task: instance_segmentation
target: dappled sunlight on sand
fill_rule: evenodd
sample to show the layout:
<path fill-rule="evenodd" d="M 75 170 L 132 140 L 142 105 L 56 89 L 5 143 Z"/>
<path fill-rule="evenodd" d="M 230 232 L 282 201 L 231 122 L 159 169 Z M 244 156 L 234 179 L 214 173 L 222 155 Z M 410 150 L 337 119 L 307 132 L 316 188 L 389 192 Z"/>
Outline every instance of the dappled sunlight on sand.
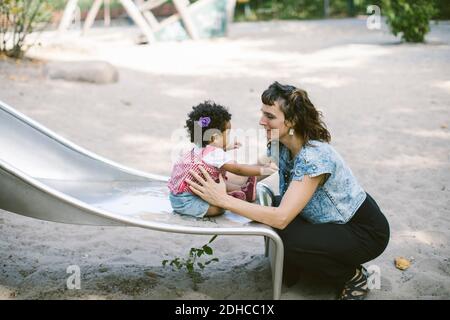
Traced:
<path fill-rule="evenodd" d="M 349 77 L 332 76 L 322 77 L 316 77 L 312 76 L 310 77 L 303 77 L 302 79 L 302 83 L 307 84 L 312 84 L 326 88 L 336 88 L 344 86 L 349 85 L 355 81 L 356 80 Z"/>
<path fill-rule="evenodd" d="M 14 299 L 16 294 L 14 289 L 8 286 L 0 285 L 0 300 L 5 300 Z"/>
<path fill-rule="evenodd" d="M 150 136 L 138 134 L 127 134 L 122 135 L 117 142 L 124 146 L 124 150 L 133 150 L 133 154 L 138 154 L 142 159 L 146 159 L 154 163 L 155 167 L 161 172 L 167 169 L 171 165 L 161 160 L 173 151 L 173 146 L 170 141 L 170 136 L 167 138 L 163 138 L 156 136 Z"/>
<path fill-rule="evenodd" d="M 304 73 L 315 72 L 328 68 L 350 68 L 369 63 L 371 59 L 379 57 L 388 53 L 388 49 L 367 45 L 347 45 L 328 48 L 309 53 L 304 53 L 292 51 L 276 51 L 276 45 L 273 46 L 273 50 L 261 50 L 260 46 L 269 45 L 263 41 L 253 41 L 249 43 L 240 41 L 219 41 L 215 42 L 189 42 L 181 44 L 161 44 L 150 48 L 136 47 L 133 53 L 133 59 L 126 59 L 124 54 L 130 54 L 130 48 L 119 49 L 112 52 L 99 52 L 99 58 L 104 59 L 118 66 L 155 74 L 186 75 L 208 75 L 215 73 L 218 78 L 224 75 L 245 75 L 251 73 L 255 76 L 271 76 L 271 68 L 256 68 L 255 64 L 268 66 L 275 65 L 280 69 L 280 73 L 287 69 L 291 72 L 296 69 Z"/>
<path fill-rule="evenodd" d="M 373 163 L 380 166 L 388 167 L 392 168 L 415 169 L 420 169 L 441 168 L 448 167 L 449 162 L 437 159 L 432 155 L 428 156 L 414 155 L 399 154 L 392 157 L 381 160 L 374 160 Z"/>
<path fill-rule="evenodd" d="M 405 241 L 406 238 L 409 241 L 416 241 L 426 245 L 433 245 L 437 246 L 448 245 L 445 232 L 436 231 L 428 230 L 423 231 L 401 231 L 394 235 L 393 236 L 393 240 L 400 241 Z"/>
<path fill-rule="evenodd" d="M 51 60 L 81 61 L 100 60 L 112 62 L 120 74 L 118 82 L 104 85 L 48 79 L 38 67 L 0 63 L 0 78 L 6 85 L 0 87 L 0 99 L 62 136 L 89 150 L 124 166 L 162 175 L 170 175 L 173 149 L 191 146 L 185 127 L 186 115 L 192 106 L 209 98 L 228 107 L 232 115 L 232 128 L 244 130 L 238 140 L 244 145 L 235 152 L 238 161 L 252 163 L 257 156 L 265 154 L 266 136 L 257 134 L 262 92 L 273 81 L 299 86 L 306 90 L 317 108 L 321 110 L 332 137 L 331 143 L 342 156 L 363 188 L 375 199 L 390 223 L 391 239 L 385 252 L 367 265 L 378 265 L 381 270 L 381 290 L 372 290 L 369 299 L 448 299 L 450 295 L 450 266 L 448 245 L 450 237 L 450 185 L 449 130 L 450 80 L 449 75 L 450 23 L 431 24 L 432 31 L 425 44 L 404 44 L 385 29 L 367 30 L 365 19 L 326 19 L 314 21 L 281 21 L 232 24 L 229 37 L 211 40 L 158 43 L 154 45 L 135 45 L 139 30 L 130 26 L 103 28 L 96 26 L 85 37 L 73 29 L 58 39 L 53 32 L 43 33 L 42 46 L 30 51 L 30 56 Z M 191 278 L 161 267 L 161 260 L 186 254 L 188 248 L 204 244 L 208 237 L 150 232 L 139 228 L 93 227 L 55 224 L 0 211 L 0 259 L 6 265 L 0 273 L 0 300 L 16 294 L 15 299 L 92 299 L 204 299 L 270 299 L 272 294 L 269 262 L 264 256 L 263 240 L 258 237 L 219 237 L 213 246 L 221 261 L 206 272 L 206 279 L 197 292 L 191 291 Z M 283 288 L 282 299 L 332 299 L 335 292 L 314 282 L 301 281 L 295 287 Z M 79 264 L 83 275 L 82 290 L 64 290 L 67 264 Z M 411 259 L 411 267 L 403 272 L 395 267 L 394 259 L 400 256 Z M 279 176 L 275 174 L 265 181 L 278 194 Z M 132 202 L 139 207 L 148 200 L 147 194 L 138 194 Z M 124 201 L 120 203 L 127 209 L 133 207 Z M 152 271 L 150 279 L 142 270 Z"/>
<path fill-rule="evenodd" d="M 177 76 L 214 76 L 219 78 L 227 76 L 239 77 L 250 74 L 262 77 L 272 77 L 273 66 L 277 68 L 279 76 L 287 75 L 293 72 L 308 73 L 314 73 L 331 68 L 344 69 L 359 67 L 364 65 L 370 68 L 370 64 L 373 59 L 377 59 L 389 53 L 392 49 L 371 44 L 350 43 L 352 44 L 337 43 L 332 46 L 316 48 L 293 46 L 289 50 L 280 48 L 279 39 L 260 37 L 248 39 L 230 39 L 222 38 L 210 40 L 156 43 L 150 46 L 140 46 L 133 44 L 130 40 L 124 41 L 118 35 L 113 33 L 106 37 L 102 37 L 100 32 L 82 37 L 75 37 L 73 32 L 66 36 L 52 37 L 55 32 L 46 32 L 43 37 L 42 46 L 33 48 L 30 52 L 30 56 L 44 59 L 73 61 L 86 60 L 101 60 L 110 62 L 116 66 L 146 73 Z M 353 79 L 348 77 L 344 78 L 319 77 L 315 74 L 305 81 L 327 88 L 339 87 L 349 84 Z M 192 97 L 200 92 L 182 92 Z M 176 90 L 168 94 L 180 94 Z M 289 35 L 283 35 L 284 39 Z"/>
<path fill-rule="evenodd" d="M 440 81 L 433 84 L 433 86 L 441 89 L 445 91 L 450 94 L 450 80 L 446 80 L 448 81 Z"/>
<path fill-rule="evenodd" d="M 417 113 L 417 110 L 413 108 L 397 107 L 397 106 L 391 110 L 387 111 L 390 113 L 395 114 L 412 114 Z"/>
<path fill-rule="evenodd" d="M 415 130 L 408 129 L 404 129 L 399 131 L 412 136 L 424 138 L 436 138 L 441 139 L 450 140 L 450 133 L 448 130 L 438 129 L 431 130 L 419 129 L 413 129 Z"/>
<path fill-rule="evenodd" d="M 196 89 L 192 89 L 176 87 L 168 86 L 168 88 L 167 89 L 163 89 L 163 91 L 167 96 L 176 97 L 194 98 L 207 96 L 207 92 L 204 90 Z"/>
<path fill-rule="evenodd" d="M 143 147 L 158 146 L 159 149 L 162 149 L 166 151 L 170 149 L 171 145 L 169 141 L 165 141 L 159 137 L 147 135 L 135 134 L 125 134 L 120 137 L 120 142 L 122 142 L 131 146 L 141 146 Z"/>

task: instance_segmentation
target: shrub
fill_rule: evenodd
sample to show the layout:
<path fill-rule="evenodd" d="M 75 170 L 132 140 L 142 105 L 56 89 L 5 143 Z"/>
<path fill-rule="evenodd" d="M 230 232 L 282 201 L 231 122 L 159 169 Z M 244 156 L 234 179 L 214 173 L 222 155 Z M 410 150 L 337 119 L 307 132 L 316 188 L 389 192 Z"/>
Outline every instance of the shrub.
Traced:
<path fill-rule="evenodd" d="M 436 14 L 436 10 L 433 1 L 427 0 L 385 0 L 384 3 L 383 8 L 387 21 L 392 33 L 396 36 L 400 33 L 402 39 L 407 42 L 423 42 L 426 34 L 430 31 L 429 22 L 432 16 Z"/>
<path fill-rule="evenodd" d="M 24 53 L 33 45 L 27 45 L 25 41 L 28 35 L 34 31 L 43 28 L 50 19 L 51 15 L 51 7 L 43 0 L 0 0 L 0 53 L 9 57 L 19 58 L 23 57 Z"/>

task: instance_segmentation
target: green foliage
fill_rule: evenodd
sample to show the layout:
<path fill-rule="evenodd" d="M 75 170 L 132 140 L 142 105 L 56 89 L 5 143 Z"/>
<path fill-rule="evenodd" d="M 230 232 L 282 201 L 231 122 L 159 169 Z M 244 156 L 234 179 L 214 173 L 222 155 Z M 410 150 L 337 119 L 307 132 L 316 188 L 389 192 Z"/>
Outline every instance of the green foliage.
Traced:
<path fill-rule="evenodd" d="M 236 10 L 236 20 L 241 21 L 267 20 L 276 19 L 310 19 L 325 18 L 324 0 L 247 0 L 247 2 L 238 2 Z M 376 5 L 380 7 L 383 15 L 385 8 L 385 0 L 329 0 L 329 17 L 341 17 L 354 16 L 358 14 L 367 15 L 366 8 L 370 5 Z M 436 10 L 431 17 L 434 19 L 450 19 L 450 9 L 449 0 L 424 0 L 419 2 L 430 4 L 435 3 Z M 398 2 L 406 3 L 414 3 L 418 1 L 412 0 L 404 0 Z"/>
<path fill-rule="evenodd" d="M 47 0 L 46 2 L 55 10 L 63 10 L 68 1 L 66 0 Z"/>
<path fill-rule="evenodd" d="M 295 0 L 281 0 L 277 1 L 257 0 L 250 0 L 246 3 L 238 3 L 236 10 L 236 20 L 248 20 L 252 21 L 259 20 L 284 19 L 304 19 L 321 17 L 323 12 L 323 6 L 322 1 Z"/>
<path fill-rule="evenodd" d="M 68 1 L 66 0 L 47 0 L 46 2 L 50 4 L 55 10 L 63 10 L 66 5 Z M 94 1 L 95 0 L 78 0 L 77 6 L 79 7 L 81 11 L 85 11 L 89 9 L 92 5 Z M 122 6 L 121 5 L 119 1 L 120 0 L 110 0 L 110 8 L 114 8 Z"/>
<path fill-rule="evenodd" d="M 384 13 L 386 16 L 387 22 L 391 30 L 394 35 L 401 34 L 402 39 L 407 42 L 423 42 L 426 34 L 430 31 L 429 21 L 436 12 L 434 1 L 424 0 L 385 0 L 383 4 Z"/>
<path fill-rule="evenodd" d="M 0 0 L 0 54 L 15 58 L 22 58 L 25 52 L 32 45 L 26 45 L 26 39 L 29 34 L 36 30 L 44 27 L 51 17 L 51 7 L 43 0 Z"/>
<path fill-rule="evenodd" d="M 450 5 L 449 0 L 436 0 L 436 7 L 437 11 L 433 18 L 434 19 L 449 20 L 450 18 Z"/>
<path fill-rule="evenodd" d="M 217 238 L 217 234 L 211 238 L 207 244 L 205 244 L 200 248 L 191 248 L 187 258 L 183 258 L 177 257 L 171 260 L 163 260 L 162 264 L 164 267 L 168 265 L 179 270 L 185 268 L 187 273 L 191 278 L 195 289 L 197 288 L 197 284 L 201 281 L 201 273 L 197 270 L 203 270 L 207 266 L 213 262 L 217 262 L 220 260 L 214 257 L 209 259 L 205 256 L 213 256 L 213 249 L 208 245 L 212 242 Z M 200 259 L 203 255 L 204 259 Z"/>
<path fill-rule="evenodd" d="M 282 19 L 315 19 L 325 17 L 325 9 L 323 0 L 249 0 L 245 3 L 238 3 L 236 17 L 237 20 L 259 20 Z M 338 17 L 353 16 L 357 14 L 365 14 L 367 6 L 371 4 L 380 5 L 381 0 L 329 0 L 329 17 Z"/>

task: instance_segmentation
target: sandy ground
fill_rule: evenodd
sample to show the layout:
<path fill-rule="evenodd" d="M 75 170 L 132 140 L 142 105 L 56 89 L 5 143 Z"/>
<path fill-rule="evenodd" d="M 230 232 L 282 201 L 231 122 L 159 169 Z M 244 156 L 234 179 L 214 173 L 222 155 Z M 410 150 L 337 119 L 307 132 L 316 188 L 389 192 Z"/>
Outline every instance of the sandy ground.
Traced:
<path fill-rule="evenodd" d="M 426 44 L 402 44 L 385 30 L 368 30 L 363 19 L 233 24 L 228 38 L 197 42 L 163 43 L 151 46 L 135 46 L 136 30 L 128 27 L 98 28 L 82 39 L 74 30 L 60 38 L 51 33 L 42 34 L 42 47 L 29 53 L 33 56 L 48 60 L 107 60 L 118 68 L 120 79 L 118 83 L 102 85 L 47 79 L 43 73 L 44 63 L 0 61 L 0 99 L 66 138 L 96 153 L 133 168 L 166 175 L 170 172 L 171 132 L 182 127 L 185 115 L 192 105 L 206 99 L 213 99 L 230 107 L 235 128 L 257 128 L 261 92 L 274 80 L 301 86 L 309 92 L 312 100 L 323 112 L 333 138 L 332 143 L 342 155 L 366 190 L 375 198 L 390 221 L 392 234 L 390 243 L 384 254 L 366 265 L 378 265 L 381 271 L 381 290 L 372 290 L 369 299 L 450 299 L 450 147 L 450 24 L 433 25 Z M 264 256 L 262 239 L 253 237 L 219 237 L 212 245 L 220 262 L 208 267 L 196 289 L 185 273 L 161 267 L 161 260 L 184 255 L 191 246 L 203 245 L 207 237 L 160 233 L 136 228 L 74 226 L 40 221 L 0 210 L 0 299 L 271 299 L 271 270 Z M 283 288 L 282 299 L 334 299 L 334 292 L 328 285 L 309 279 L 304 279 L 292 288 Z M 68 265 L 78 265 L 81 269 L 81 290 L 68 290 L 66 286 Z M 412 266 L 406 271 L 396 270 L 393 261 L 400 255 L 412 260 Z"/>

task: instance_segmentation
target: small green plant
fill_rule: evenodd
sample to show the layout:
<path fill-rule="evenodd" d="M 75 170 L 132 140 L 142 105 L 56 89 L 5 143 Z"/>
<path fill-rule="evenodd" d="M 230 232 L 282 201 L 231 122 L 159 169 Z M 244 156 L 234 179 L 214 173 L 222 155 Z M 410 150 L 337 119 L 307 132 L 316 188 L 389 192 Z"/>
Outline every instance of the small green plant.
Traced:
<path fill-rule="evenodd" d="M 383 4 L 383 8 L 386 15 L 387 22 L 391 30 L 394 35 L 401 34 L 402 39 L 407 42 L 423 42 L 425 35 L 430 31 L 429 22 L 430 20 L 436 12 L 434 1 L 426 0 L 385 0 Z"/>
<path fill-rule="evenodd" d="M 215 234 L 206 245 L 205 243 L 201 248 L 191 248 L 187 258 L 183 258 L 177 257 L 171 260 L 163 260 L 162 264 L 164 267 L 168 265 L 179 270 L 185 268 L 187 273 L 193 281 L 194 289 L 197 290 L 197 285 L 201 280 L 201 273 L 197 270 L 203 270 L 208 265 L 213 262 L 217 262 L 220 260 L 218 258 L 214 257 L 210 259 L 205 259 L 206 256 L 213 256 L 213 249 L 208 245 L 211 243 L 218 237 Z M 199 259 L 202 257 L 203 255 L 203 259 Z"/>
<path fill-rule="evenodd" d="M 33 45 L 26 45 L 26 39 L 33 31 L 44 28 L 51 18 L 51 7 L 43 0 L 0 0 L 0 54 L 15 58 L 22 58 L 27 49 Z"/>

